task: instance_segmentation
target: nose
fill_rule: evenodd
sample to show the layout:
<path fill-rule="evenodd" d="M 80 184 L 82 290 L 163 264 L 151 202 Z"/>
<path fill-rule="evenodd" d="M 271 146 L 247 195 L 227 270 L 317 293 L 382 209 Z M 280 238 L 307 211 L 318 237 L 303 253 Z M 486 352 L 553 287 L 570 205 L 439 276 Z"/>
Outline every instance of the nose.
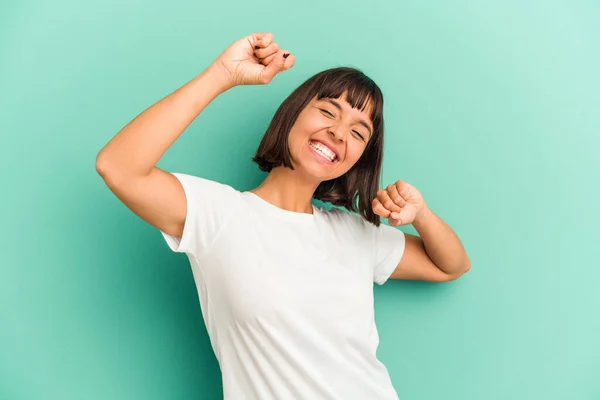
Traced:
<path fill-rule="evenodd" d="M 342 141 L 344 137 L 344 136 L 340 127 L 338 126 L 333 126 L 329 128 L 329 133 L 334 139 Z"/>

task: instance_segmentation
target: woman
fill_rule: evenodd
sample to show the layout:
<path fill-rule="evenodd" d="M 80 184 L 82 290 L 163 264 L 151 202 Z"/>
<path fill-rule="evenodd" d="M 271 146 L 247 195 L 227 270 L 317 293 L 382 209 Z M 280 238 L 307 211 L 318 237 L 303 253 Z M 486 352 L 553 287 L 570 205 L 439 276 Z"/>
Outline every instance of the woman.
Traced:
<path fill-rule="evenodd" d="M 154 165 L 193 120 L 217 95 L 238 85 L 269 83 L 277 73 L 293 67 L 295 57 L 280 49 L 270 33 L 254 33 L 231 44 L 204 72 L 136 117 L 100 151 L 95 165 L 111 191 L 137 215 L 160 230 L 172 251 L 187 253 L 192 267 L 203 314 L 214 351 L 222 371 L 224 398 L 231 399 L 398 399 L 385 367 L 376 357 L 378 338 L 373 311 L 373 282 L 381 284 L 389 278 L 440 281 L 454 280 L 469 269 L 469 260 L 457 236 L 427 206 L 418 190 L 400 180 L 378 191 L 383 145 L 383 97 L 375 82 L 351 67 L 323 71 L 302 84 L 281 104 L 253 159 L 269 176 L 255 189 L 242 192 L 223 184 L 198 177 L 161 170 Z M 346 208 L 328 209 L 311 205 L 312 197 Z M 412 223 L 421 236 L 412 236 L 393 227 Z M 391 226 L 380 224 L 380 217 L 387 218 Z"/>

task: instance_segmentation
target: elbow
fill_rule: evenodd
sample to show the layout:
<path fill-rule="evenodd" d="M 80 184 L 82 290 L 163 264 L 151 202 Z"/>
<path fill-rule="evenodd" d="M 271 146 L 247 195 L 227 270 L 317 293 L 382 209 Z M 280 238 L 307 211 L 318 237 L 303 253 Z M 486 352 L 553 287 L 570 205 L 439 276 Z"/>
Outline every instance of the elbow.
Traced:
<path fill-rule="evenodd" d="M 152 171 L 155 165 L 151 164 L 147 168 L 142 165 L 137 165 L 132 160 L 122 159 L 119 155 L 109 154 L 103 149 L 97 154 L 95 162 L 95 170 L 108 184 L 108 181 L 122 181 L 140 177 L 147 177 Z"/>
<path fill-rule="evenodd" d="M 115 168 L 115 165 L 108 160 L 105 155 L 104 156 L 101 151 L 96 158 L 95 165 L 95 169 L 98 174 L 104 181 L 108 185 L 113 183 L 117 178 L 120 174 L 118 168 Z"/>
<path fill-rule="evenodd" d="M 97 154 L 95 162 L 95 169 L 98 174 L 103 177 L 104 177 L 107 172 L 108 167 L 106 159 L 105 155 L 104 157 L 102 150 Z"/>
<path fill-rule="evenodd" d="M 463 271 L 463 273 L 465 273 L 469 271 L 471 267 L 471 263 L 468 257 L 466 259 L 465 265 Z"/>
<path fill-rule="evenodd" d="M 467 258 L 467 260 L 457 277 L 454 279 L 457 279 L 470 270 L 471 266 L 470 262 Z"/>
<path fill-rule="evenodd" d="M 114 162 L 119 160 L 112 159 L 104 150 L 101 150 L 96 157 L 95 164 L 95 170 L 106 182 L 109 178 L 111 180 L 118 176 L 124 175 L 123 172 L 126 171 L 119 162 Z"/>
<path fill-rule="evenodd" d="M 471 267 L 470 261 L 467 259 L 466 263 L 463 266 L 463 267 L 453 274 L 450 275 L 449 280 L 451 281 L 456 280 L 469 271 Z"/>

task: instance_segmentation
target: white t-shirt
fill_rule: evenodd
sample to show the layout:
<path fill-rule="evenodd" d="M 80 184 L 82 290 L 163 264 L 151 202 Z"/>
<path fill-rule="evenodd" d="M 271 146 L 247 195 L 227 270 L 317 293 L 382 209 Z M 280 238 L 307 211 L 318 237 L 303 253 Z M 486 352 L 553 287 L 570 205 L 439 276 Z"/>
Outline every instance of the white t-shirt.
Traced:
<path fill-rule="evenodd" d="M 224 398 L 233 400 L 254 399 L 294 399 L 379 400 L 398 399 L 386 368 L 375 356 L 379 340 L 374 318 L 373 282 L 380 284 L 386 281 L 404 253 L 405 239 L 402 231 L 384 224 L 377 227 L 363 220 L 359 215 L 335 208 L 331 210 L 313 205 L 313 214 L 286 211 L 247 191 L 241 192 L 227 185 L 191 175 L 174 173 L 183 186 L 187 200 L 187 215 L 182 239 L 161 232 L 172 251 L 186 253 L 190 261 L 204 319 L 214 352 L 221 368 Z"/>

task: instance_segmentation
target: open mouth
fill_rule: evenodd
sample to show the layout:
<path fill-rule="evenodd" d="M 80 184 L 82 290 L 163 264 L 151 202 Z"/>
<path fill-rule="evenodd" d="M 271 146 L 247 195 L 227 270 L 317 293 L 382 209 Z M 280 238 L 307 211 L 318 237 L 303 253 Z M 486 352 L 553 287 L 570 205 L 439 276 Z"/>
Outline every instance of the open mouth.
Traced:
<path fill-rule="evenodd" d="M 330 163 L 334 163 L 338 161 L 338 158 L 335 152 L 328 147 L 324 144 L 318 141 L 310 140 L 309 145 L 314 152 L 319 156 L 326 161 Z"/>

